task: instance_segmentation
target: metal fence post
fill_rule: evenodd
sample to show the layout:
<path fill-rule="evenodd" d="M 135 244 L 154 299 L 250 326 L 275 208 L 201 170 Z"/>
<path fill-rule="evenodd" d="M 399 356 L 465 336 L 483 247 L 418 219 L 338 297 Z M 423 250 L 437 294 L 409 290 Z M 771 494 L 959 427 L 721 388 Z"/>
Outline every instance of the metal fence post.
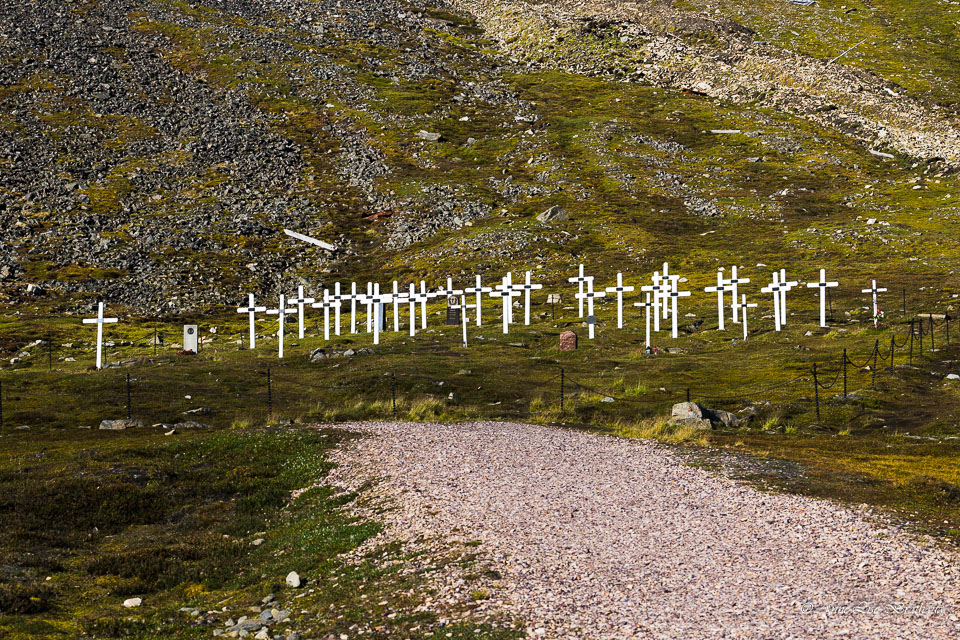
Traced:
<path fill-rule="evenodd" d="M 817 421 L 819 423 L 821 419 L 820 407 L 819 390 L 819 385 L 817 373 L 817 366 L 815 362 L 813 365 L 813 375 L 815 387 L 815 401 Z"/>
<path fill-rule="evenodd" d="M 128 372 L 126 375 L 126 397 L 127 419 L 131 419 L 132 415 L 131 404 L 131 376 Z"/>
<path fill-rule="evenodd" d="M 916 324 L 918 328 L 919 352 L 922 356 L 923 350 L 923 344 L 924 328 L 923 324 L 922 319 L 918 319 Z"/>
<path fill-rule="evenodd" d="M 934 335 L 935 331 L 934 330 L 935 328 L 933 315 L 931 312 L 930 317 L 930 335 L 931 349 L 930 347 L 931 352 L 935 352 L 935 340 Z"/>
<path fill-rule="evenodd" d="M 890 363 L 889 370 L 892 374 L 894 367 L 895 342 L 895 338 L 891 335 L 890 352 Z"/>
<path fill-rule="evenodd" d="M 391 382 L 392 404 L 392 412 L 395 419 L 397 415 L 396 396 L 396 381 L 395 374 L 391 372 Z"/>
<path fill-rule="evenodd" d="M 847 350 L 845 347 L 843 350 L 842 374 L 843 380 L 843 398 L 846 399 L 848 394 L 847 391 L 847 365 L 848 361 L 847 354 Z"/>
<path fill-rule="evenodd" d="M 560 378 L 560 410 L 562 414 L 564 411 L 564 392 L 565 374 L 564 369 L 561 369 Z"/>
<path fill-rule="evenodd" d="M 914 336 L 914 322 L 915 321 L 911 320 L 910 325 L 910 336 L 909 359 L 909 363 L 912 367 L 913 350 Z"/>
<path fill-rule="evenodd" d="M 269 366 L 267 368 L 267 387 L 268 415 L 268 419 L 272 418 L 272 408 L 273 406 L 272 391 L 271 370 Z"/>
<path fill-rule="evenodd" d="M 876 377 L 877 361 L 879 350 L 879 340 L 877 339 L 875 343 L 875 348 L 873 354 L 872 378 L 871 385 L 872 387 L 875 383 Z"/>
<path fill-rule="evenodd" d="M 688 402 L 689 403 L 691 401 L 690 390 L 689 388 L 686 388 L 686 402 Z"/>

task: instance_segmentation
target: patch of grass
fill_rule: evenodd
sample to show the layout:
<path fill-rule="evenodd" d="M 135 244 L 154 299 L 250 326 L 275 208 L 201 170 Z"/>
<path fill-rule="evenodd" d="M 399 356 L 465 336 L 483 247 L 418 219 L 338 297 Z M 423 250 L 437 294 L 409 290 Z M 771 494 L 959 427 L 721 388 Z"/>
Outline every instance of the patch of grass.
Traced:
<path fill-rule="evenodd" d="M 703 431 L 690 426 L 674 424 L 666 417 L 659 417 L 632 423 L 619 423 L 614 426 L 614 433 L 624 437 L 656 440 L 672 444 L 690 444 L 707 445 L 710 441 L 709 435 Z"/>

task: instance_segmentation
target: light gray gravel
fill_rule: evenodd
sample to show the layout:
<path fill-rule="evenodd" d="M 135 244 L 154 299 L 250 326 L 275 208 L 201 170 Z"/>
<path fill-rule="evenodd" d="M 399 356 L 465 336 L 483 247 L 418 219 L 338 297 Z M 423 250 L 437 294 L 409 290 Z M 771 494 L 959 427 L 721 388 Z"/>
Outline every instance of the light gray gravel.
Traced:
<path fill-rule="evenodd" d="M 374 475 L 399 508 L 389 514 L 388 535 L 402 539 L 427 536 L 483 542 L 478 548 L 504 577 L 490 604 L 526 622 L 530 636 L 548 638 L 857 638 L 960 638 L 960 565 L 956 556 L 895 528 L 833 503 L 789 495 L 770 495 L 688 466 L 661 447 L 645 442 L 532 425 L 481 422 L 461 424 L 367 423 L 342 426 L 372 434 L 338 453 L 332 481 L 348 487 Z"/>

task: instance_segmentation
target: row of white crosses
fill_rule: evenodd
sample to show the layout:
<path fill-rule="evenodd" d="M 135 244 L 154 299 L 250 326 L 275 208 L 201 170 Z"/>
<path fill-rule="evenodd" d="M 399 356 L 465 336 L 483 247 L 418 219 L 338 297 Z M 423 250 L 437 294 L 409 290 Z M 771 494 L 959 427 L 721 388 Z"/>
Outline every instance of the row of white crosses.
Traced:
<path fill-rule="evenodd" d="M 502 282 L 494 287 L 483 287 L 480 275 L 476 277 L 476 285 L 465 289 L 455 289 L 451 278 L 447 278 L 446 286 L 433 291 L 428 290 L 425 281 L 421 280 L 418 289 L 415 283 L 410 283 L 409 292 L 401 292 L 397 282 L 393 282 L 392 292 L 381 292 L 379 283 L 367 283 L 367 293 L 358 293 L 356 283 L 351 283 L 350 294 L 342 293 L 340 282 L 335 283 L 333 293 L 327 288 L 319 301 L 305 296 L 303 286 L 299 287 L 296 297 L 279 296 L 279 307 L 272 309 L 256 305 L 254 295 L 248 293 L 248 306 L 236 309 L 249 317 L 250 348 L 256 347 L 256 313 L 264 313 L 278 316 L 278 342 L 279 358 L 284 356 L 285 317 L 297 312 L 299 323 L 299 338 L 303 339 L 305 331 L 304 309 L 307 305 L 324 311 L 324 340 L 330 340 L 330 311 L 334 312 L 334 335 L 341 334 L 341 308 L 346 314 L 345 303 L 350 301 L 350 332 L 357 333 L 358 303 L 366 306 L 366 330 L 373 335 L 373 344 L 379 344 L 380 332 L 386 327 L 385 306 L 393 304 L 393 330 L 400 331 L 400 308 L 403 303 L 409 305 L 409 336 L 415 336 L 417 328 L 417 305 L 420 306 L 420 330 L 427 328 L 427 303 L 434 298 L 459 298 L 459 304 L 453 305 L 461 310 L 464 337 L 463 341 L 466 346 L 467 311 L 475 309 L 476 326 L 482 326 L 482 295 L 503 300 L 503 331 L 506 335 L 513 320 L 513 298 L 524 296 L 524 324 L 530 325 L 531 293 L 544 287 L 531 281 L 532 272 L 526 271 L 524 283 L 514 284 L 511 272 L 502 278 Z M 476 304 L 467 304 L 466 295 L 476 296 Z"/>

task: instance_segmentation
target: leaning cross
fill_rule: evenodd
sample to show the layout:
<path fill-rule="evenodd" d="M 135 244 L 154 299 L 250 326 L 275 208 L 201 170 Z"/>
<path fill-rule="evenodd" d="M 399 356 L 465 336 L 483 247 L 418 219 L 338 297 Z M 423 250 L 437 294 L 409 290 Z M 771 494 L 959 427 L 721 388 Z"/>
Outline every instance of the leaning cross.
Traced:
<path fill-rule="evenodd" d="M 743 331 L 743 338 L 745 342 L 748 336 L 747 313 L 748 308 L 754 308 L 758 306 L 757 303 L 752 303 L 748 304 L 746 301 L 747 299 L 745 294 L 742 294 L 742 303 L 737 303 L 736 307 L 739 307 L 742 313 Z"/>
<path fill-rule="evenodd" d="M 255 330 L 255 314 L 258 312 L 264 312 L 268 309 L 264 306 L 255 306 L 254 298 L 254 294 L 250 293 L 248 300 L 248 306 L 239 308 L 237 309 L 238 313 L 245 313 L 249 314 L 249 318 L 250 350 L 255 348 L 256 333 Z"/>
<path fill-rule="evenodd" d="M 298 286 L 298 296 L 287 301 L 291 304 L 298 306 L 298 338 L 302 340 L 304 337 L 304 305 L 315 302 L 315 298 L 308 298 L 304 296 L 304 286 Z"/>
<path fill-rule="evenodd" d="M 632 306 L 645 308 L 645 323 L 646 331 L 645 346 L 650 348 L 650 318 L 651 314 L 650 312 L 651 308 L 656 308 L 658 305 L 657 301 L 651 302 L 651 295 L 648 290 L 645 294 L 645 302 L 634 302 Z"/>
<path fill-rule="evenodd" d="M 872 284 L 871 288 L 862 290 L 862 293 L 872 293 L 873 313 L 874 325 L 877 326 L 877 317 L 878 311 L 877 292 L 886 292 L 887 288 L 878 288 L 875 280 L 872 280 Z"/>
<path fill-rule="evenodd" d="M 98 302 L 98 314 L 96 318 L 82 320 L 82 324 L 97 324 L 97 330 L 96 366 L 97 371 L 102 369 L 102 355 L 103 333 L 103 324 L 118 323 L 118 318 L 104 318 L 103 314 L 104 308 L 104 302 Z"/>
<path fill-rule="evenodd" d="M 820 296 L 820 327 L 826 327 L 826 298 L 827 288 L 840 286 L 838 282 L 827 282 L 825 275 L 825 269 L 820 269 L 820 278 L 819 282 L 807 282 L 807 288 L 819 288 Z"/>
<path fill-rule="evenodd" d="M 286 296 L 281 293 L 279 301 L 279 307 L 276 309 L 267 310 L 266 314 L 273 315 L 278 315 L 279 322 L 278 327 L 279 349 L 279 354 L 278 356 L 281 360 L 284 356 L 284 326 L 285 316 L 292 312 L 292 309 L 286 307 Z"/>
<path fill-rule="evenodd" d="M 716 292 L 718 299 L 718 307 L 719 321 L 718 330 L 723 331 L 725 327 L 724 322 L 724 295 L 727 290 L 722 272 L 718 271 L 717 274 L 717 286 L 709 286 L 704 289 L 705 292 Z"/>
<path fill-rule="evenodd" d="M 738 278 L 737 272 L 738 266 L 733 266 L 731 270 L 731 278 L 722 281 L 723 285 L 731 287 L 732 303 L 732 321 L 736 324 L 738 321 L 738 284 L 745 284 L 750 282 L 750 278 Z"/>
<path fill-rule="evenodd" d="M 632 286 L 624 286 L 622 274 L 618 272 L 617 277 L 617 287 L 609 287 L 605 289 L 605 292 L 610 293 L 616 293 L 617 297 L 617 308 L 618 328 L 623 329 L 623 292 L 633 292 L 636 288 Z"/>
<path fill-rule="evenodd" d="M 584 276 L 584 264 L 579 264 L 579 274 L 577 277 L 569 278 L 567 282 L 578 283 L 579 291 L 578 289 L 579 296 L 574 296 L 579 299 L 579 317 L 584 317 L 584 298 L 582 297 L 585 287 L 585 283 L 591 283 L 592 287 L 593 276 Z"/>

